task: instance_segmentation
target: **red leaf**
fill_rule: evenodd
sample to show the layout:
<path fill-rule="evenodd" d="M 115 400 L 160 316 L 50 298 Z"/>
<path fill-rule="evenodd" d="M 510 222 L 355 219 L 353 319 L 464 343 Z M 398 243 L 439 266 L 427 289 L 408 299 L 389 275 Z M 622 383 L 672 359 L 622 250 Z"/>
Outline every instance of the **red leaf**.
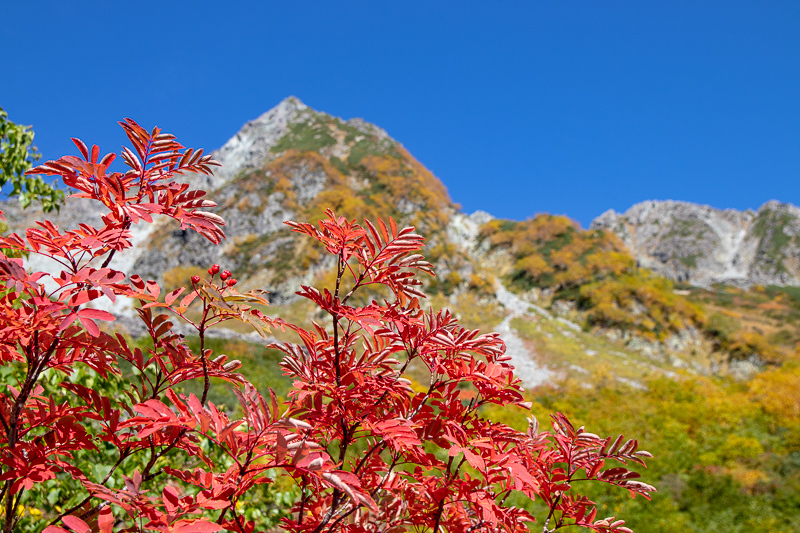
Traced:
<path fill-rule="evenodd" d="M 80 321 L 89 334 L 94 337 L 98 337 L 100 335 L 100 331 L 96 323 L 93 321 L 80 314 L 79 313 L 78 317 Z"/>
<path fill-rule="evenodd" d="M 85 522 L 81 519 L 72 515 L 67 515 L 62 518 L 62 522 L 68 527 L 77 533 L 91 533 L 91 527 Z"/>
<path fill-rule="evenodd" d="M 486 466 L 484 461 L 482 457 L 473 453 L 467 449 L 463 449 L 464 454 L 467 461 L 472 467 L 482 472 L 486 471 Z"/>
<path fill-rule="evenodd" d="M 204 519 L 191 521 L 185 520 L 177 521 L 170 529 L 172 533 L 213 533 L 222 530 L 222 526 L 215 524 Z"/>
<path fill-rule="evenodd" d="M 114 517 L 109 507 L 104 507 L 100 512 L 98 518 L 98 526 L 101 533 L 112 533 L 113 529 L 114 521 Z"/>
<path fill-rule="evenodd" d="M 115 319 L 114 315 L 106 311 L 95 309 L 87 308 L 79 311 L 78 316 L 96 320 L 110 321 L 114 321 Z"/>
<path fill-rule="evenodd" d="M 74 138 L 70 138 L 73 142 L 78 148 L 85 160 L 89 161 L 89 152 L 87 146 L 80 139 Z"/>
<path fill-rule="evenodd" d="M 185 289 L 186 288 L 182 287 L 171 292 L 167 295 L 165 297 L 165 303 L 168 305 L 172 305 L 172 304 L 175 300 Z"/>

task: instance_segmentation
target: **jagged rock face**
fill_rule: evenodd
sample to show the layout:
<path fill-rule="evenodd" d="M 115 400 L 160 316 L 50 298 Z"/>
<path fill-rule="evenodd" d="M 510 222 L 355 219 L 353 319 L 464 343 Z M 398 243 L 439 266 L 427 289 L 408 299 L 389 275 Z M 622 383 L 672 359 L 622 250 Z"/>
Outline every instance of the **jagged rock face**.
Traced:
<path fill-rule="evenodd" d="M 428 238 L 428 256 L 440 248 L 439 259 L 433 259 L 441 276 L 456 272 L 462 280 L 474 273 L 474 262 L 492 261 L 488 241 L 478 239 L 480 227 L 492 218 L 487 213 L 461 214 L 450 199 L 445 186 L 382 129 L 359 119 L 343 120 L 310 108 L 292 96 L 244 127 L 213 155 L 221 164 L 214 176 L 186 176 L 194 187 L 204 189 L 219 205 L 217 211 L 227 222 L 224 246 L 213 246 L 195 233 L 179 230 L 171 220 L 132 230 L 137 246 L 124 256 L 125 264 L 116 262 L 111 266 L 163 281 L 165 273 L 182 266 L 202 267 L 217 262 L 236 272 L 242 282 L 274 290 L 289 279 L 306 281 L 326 268 L 323 255 L 303 247 L 282 222 L 286 220 L 317 220 L 328 206 L 347 218 L 395 218 L 400 225 L 413 225 Z M 673 279 L 704 287 L 714 283 L 800 285 L 800 208 L 771 201 L 755 212 L 717 209 L 684 202 L 641 202 L 622 214 L 610 210 L 596 219 L 591 227 L 610 229 L 626 243 L 640 265 Z M 26 227 L 42 214 L 33 210 L 23 213 L 12 204 L 3 205 L 13 230 Z M 70 202 L 54 221 L 63 227 L 71 227 L 88 211 Z"/>
<path fill-rule="evenodd" d="M 771 200 L 756 211 L 722 210 L 686 202 L 666 201 L 648 201 L 633 206 L 622 215 L 610 209 L 593 221 L 591 227 L 610 230 L 617 234 L 629 248 L 639 264 L 671 279 L 698 286 L 709 286 L 715 283 L 726 283 L 742 286 L 759 285 L 800 285 L 800 208 Z"/>
<path fill-rule="evenodd" d="M 479 210 L 469 215 L 459 213 L 455 214 L 451 219 L 447 229 L 448 240 L 468 252 L 477 253 L 485 252 L 485 250 L 478 250 L 479 236 L 481 226 L 494 219 L 492 215 L 484 211 Z"/>

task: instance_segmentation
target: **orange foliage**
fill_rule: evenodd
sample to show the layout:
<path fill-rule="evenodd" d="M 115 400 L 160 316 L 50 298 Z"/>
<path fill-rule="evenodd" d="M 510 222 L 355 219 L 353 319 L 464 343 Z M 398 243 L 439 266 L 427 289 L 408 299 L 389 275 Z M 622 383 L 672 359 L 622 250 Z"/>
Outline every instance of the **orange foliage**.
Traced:
<path fill-rule="evenodd" d="M 555 267 L 561 269 L 566 269 L 576 261 L 577 256 L 571 245 L 568 245 L 561 249 L 553 251 L 550 255 L 550 263 Z"/>
<path fill-rule="evenodd" d="M 515 257 L 515 269 L 523 276 L 515 276 L 516 279 L 524 278 L 541 286 L 551 286 L 559 289 L 584 284 L 606 276 L 618 276 L 635 270 L 635 262 L 619 239 L 612 234 L 600 230 L 582 231 L 577 223 L 566 217 L 546 214 L 541 214 L 530 220 L 522 222 L 494 220 L 484 225 L 481 231 L 482 236 L 489 239 L 493 247 L 508 247 Z"/>
<path fill-rule="evenodd" d="M 763 336 L 759 333 L 751 331 L 739 331 L 734 334 L 732 341 L 725 347 L 734 357 L 745 358 L 755 354 L 764 360 L 770 363 L 778 363 L 782 361 L 784 357 L 782 353 Z"/>
<path fill-rule="evenodd" d="M 360 163 L 372 184 L 372 189 L 379 193 L 369 196 L 377 204 L 385 204 L 381 212 L 391 212 L 409 219 L 413 225 L 431 229 L 443 229 L 447 223 L 447 209 L 452 203 L 446 188 L 439 180 L 404 149 L 401 147 L 397 149 L 401 157 L 370 155 L 365 156 Z M 407 213 L 397 212 L 400 204 L 414 206 L 413 212 Z"/>
<path fill-rule="evenodd" d="M 580 262 L 576 261 L 568 265 L 566 269 L 556 274 L 553 279 L 557 287 L 568 287 L 582 284 L 590 281 L 590 271 Z"/>
<path fill-rule="evenodd" d="M 514 255 L 516 272 L 511 278 L 517 283 L 555 289 L 560 298 L 577 300 L 590 322 L 597 325 L 633 329 L 652 337 L 664 337 L 692 325 L 702 325 L 705 319 L 701 310 L 682 296 L 674 294 L 672 283 L 665 279 L 652 276 L 636 267 L 635 261 L 619 238 L 613 234 L 602 230 L 585 231 L 567 217 L 543 214 L 524 222 L 493 220 L 482 227 L 481 235 L 489 240 L 493 246 L 507 248 Z"/>
<path fill-rule="evenodd" d="M 789 309 L 789 306 L 785 304 L 778 301 L 772 301 L 770 302 L 765 302 L 757 305 L 758 308 L 762 310 L 767 311 L 773 310 L 774 311 L 784 311 Z"/>
<path fill-rule="evenodd" d="M 537 280 L 543 276 L 554 272 L 553 268 L 551 267 L 541 255 L 536 254 L 532 254 L 518 260 L 515 265 L 516 269 L 523 271 L 532 278 Z"/>
<path fill-rule="evenodd" d="M 604 251 L 591 254 L 586 257 L 586 267 L 595 275 L 606 276 L 604 275 L 619 276 L 630 271 L 635 267 L 635 260 L 628 254 L 617 251 Z"/>
<path fill-rule="evenodd" d="M 577 223 L 567 217 L 547 214 L 542 214 L 537 216 L 532 220 L 526 222 L 527 226 L 524 230 L 524 234 L 519 237 L 525 240 L 530 240 L 536 243 L 541 244 L 551 241 L 561 236 L 574 231 L 579 230 Z"/>
<path fill-rule="evenodd" d="M 800 389 L 800 368 L 795 365 L 787 365 L 782 367 L 774 368 L 758 374 L 752 381 L 750 385 L 750 395 L 764 411 L 780 422 L 781 426 L 789 428 L 795 434 L 795 438 L 800 437 L 800 397 L 797 393 Z"/>
<path fill-rule="evenodd" d="M 587 316 L 591 323 L 607 327 L 611 326 L 637 330 L 647 336 L 662 338 L 679 331 L 691 325 L 698 326 L 702 325 L 705 319 L 699 307 L 678 295 L 674 294 L 672 282 L 666 279 L 645 274 L 641 270 L 635 273 L 605 279 L 580 287 L 581 305 L 587 309 Z"/>

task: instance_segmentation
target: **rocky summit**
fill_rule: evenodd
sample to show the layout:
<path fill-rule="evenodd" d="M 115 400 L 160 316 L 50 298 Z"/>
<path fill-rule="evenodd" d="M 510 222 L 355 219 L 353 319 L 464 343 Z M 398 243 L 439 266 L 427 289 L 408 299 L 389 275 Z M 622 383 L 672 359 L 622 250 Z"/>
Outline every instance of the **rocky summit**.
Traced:
<path fill-rule="evenodd" d="M 609 210 L 594 220 L 591 228 L 612 230 L 628 247 L 639 265 L 671 279 L 695 286 L 706 287 L 716 283 L 730 284 L 745 287 L 756 285 L 800 285 L 800 207 L 775 201 L 767 202 L 756 211 L 721 210 L 708 206 L 676 201 L 647 201 L 635 205 L 622 214 Z"/>

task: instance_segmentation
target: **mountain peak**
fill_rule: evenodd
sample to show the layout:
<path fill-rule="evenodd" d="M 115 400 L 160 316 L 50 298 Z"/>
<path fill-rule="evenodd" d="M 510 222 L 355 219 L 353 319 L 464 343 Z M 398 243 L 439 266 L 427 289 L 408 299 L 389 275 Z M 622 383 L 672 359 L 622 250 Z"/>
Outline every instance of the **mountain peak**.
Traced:
<path fill-rule="evenodd" d="M 219 149 L 212 154 L 222 164 L 213 177 L 197 177 L 197 185 L 207 189 L 216 189 L 245 172 L 261 167 L 277 154 L 289 149 L 304 151 L 316 151 L 326 148 L 339 158 L 360 142 L 362 150 L 365 144 L 379 146 L 379 151 L 385 151 L 400 144 L 391 138 L 385 130 L 360 118 L 345 120 L 313 109 L 294 96 L 290 96 L 257 118 L 248 122 Z"/>
<path fill-rule="evenodd" d="M 310 108 L 298 98 L 294 96 L 289 96 L 283 100 L 278 104 L 254 120 L 248 123 L 272 123 L 280 120 L 285 117 L 290 122 L 294 121 L 298 116 L 302 112 Z"/>
<path fill-rule="evenodd" d="M 213 155 L 221 164 L 213 176 L 191 176 L 193 186 L 212 193 L 219 206 L 218 212 L 226 221 L 226 248 L 208 251 L 194 238 L 161 233 L 138 267 L 149 276 L 157 276 L 185 264 L 196 265 L 217 261 L 221 258 L 210 254 L 224 254 L 229 266 L 240 270 L 243 280 L 260 272 L 260 283 L 274 289 L 277 278 L 293 275 L 307 275 L 316 258 L 305 257 L 283 222 L 288 219 L 317 220 L 327 207 L 350 219 L 394 218 L 398 223 L 414 226 L 430 234 L 443 233 L 448 221 L 456 211 L 444 185 L 427 169 L 382 129 L 360 118 L 346 120 L 311 108 L 295 97 L 288 97 L 267 112 L 248 122 Z M 276 263 L 271 263 L 273 257 L 282 258 Z M 286 262 L 296 256 L 299 260 Z"/>
<path fill-rule="evenodd" d="M 241 172 L 255 166 L 261 165 L 270 155 L 270 149 L 283 137 L 289 132 L 290 125 L 296 122 L 304 114 L 312 110 L 296 97 L 290 95 L 274 107 L 261 115 L 256 119 L 248 122 L 219 149 L 214 152 L 215 159 L 221 163 L 222 167 L 215 171 L 215 175 L 205 185 L 210 188 L 216 188 L 229 181 Z"/>

